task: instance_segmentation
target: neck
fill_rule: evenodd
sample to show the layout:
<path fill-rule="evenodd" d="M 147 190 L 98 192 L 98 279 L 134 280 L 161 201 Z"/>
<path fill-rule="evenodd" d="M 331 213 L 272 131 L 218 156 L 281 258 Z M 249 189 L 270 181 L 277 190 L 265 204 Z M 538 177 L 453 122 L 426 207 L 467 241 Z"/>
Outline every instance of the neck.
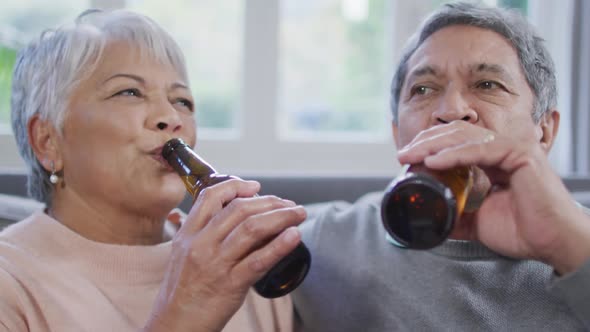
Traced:
<path fill-rule="evenodd" d="M 154 217 L 140 214 L 136 212 L 114 207 L 108 204 L 95 203 L 91 204 L 80 196 L 70 191 L 63 191 L 55 195 L 52 203 L 46 212 L 52 217 L 73 231 L 86 238 L 96 242 L 126 245 L 154 245 L 169 240 L 165 235 L 164 226 L 166 215 Z"/>

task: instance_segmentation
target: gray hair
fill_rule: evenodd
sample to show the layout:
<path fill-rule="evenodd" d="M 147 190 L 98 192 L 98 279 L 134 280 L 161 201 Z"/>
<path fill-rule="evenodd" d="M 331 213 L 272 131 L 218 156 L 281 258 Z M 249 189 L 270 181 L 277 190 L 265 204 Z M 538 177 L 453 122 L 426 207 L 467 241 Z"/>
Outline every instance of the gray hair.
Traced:
<path fill-rule="evenodd" d="M 398 122 L 398 110 L 401 91 L 408 69 L 408 61 L 417 49 L 427 38 L 440 29 L 454 25 L 465 25 L 477 27 L 493 31 L 505 37 L 512 45 L 516 51 L 526 79 L 534 94 L 534 102 L 532 112 L 533 121 L 538 122 L 547 111 L 556 106 L 557 102 L 557 91 L 554 65 L 550 55 L 544 44 L 544 40 L 538 36 L 533 27 L 522 15 L 515 10 L 486 7 L 471 3 L 460 2 L 446 4 L 426 19 L 419 30 L 409 41 L 405 48 L 391 84 L 391 109 L 394 123 Z"/>
<path fill-rule="evenodd" d="M 45 31 L 37 38 L 19 50 L 13 74 L 11 100 L 11 123 L 20 154 L 28 168 L 28 191 L 30 196 L 50 206 L 53 193 L 53 185 L 48 181 L 49 174 L 37 159 L 30 144 L 27 129 L 28 123 L 33 116 L 37 115 L 43 120 L 48 121 L 57 129 L 58 133 L 63 134 L 63 125 L 69 100 L 76 85 L 93 73 L 104 54 L 104 50 L 108 43 L 114 41 L 124 41 L 138 47 L 140 56 L 149 58 L 174 67 L 188 84 L 185 61 L 180 49 L 171 36 L 152 20 L 142 15 L 122 10 L 106 12 L 95 10 L 83 12 L 72 24 Z"/>

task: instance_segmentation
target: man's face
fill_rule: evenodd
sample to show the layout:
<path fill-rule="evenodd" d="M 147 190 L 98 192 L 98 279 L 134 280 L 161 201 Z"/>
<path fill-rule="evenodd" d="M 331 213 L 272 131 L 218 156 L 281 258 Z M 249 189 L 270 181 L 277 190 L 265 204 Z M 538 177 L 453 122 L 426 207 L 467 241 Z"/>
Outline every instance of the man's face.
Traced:
<path fill-rule="evenodd" d="M 444 28 L 431 35 L 416 51 L 408 61 L 408 70 L 401 91 L 398 108 L 398 124 L 392 126 L 396 143 L 399 150 L 410 142 L 418 133 L 433 126 L 459 120 L 467 121 L 475 125 L 486 128 L 503 136 L 511 137 L 518 141 L 534 139 L 538 141 L 542 135 L 541 127 L 533 122 L 532 116 L 534 95 L 524 76 L 516 51 L 504 37 L 490 30 L 468 26 L 458 25 Z M 474 189 L 471 196 L 479 200 L 489 189 L 489 181 L 480 169 L 476 173 Z"/>

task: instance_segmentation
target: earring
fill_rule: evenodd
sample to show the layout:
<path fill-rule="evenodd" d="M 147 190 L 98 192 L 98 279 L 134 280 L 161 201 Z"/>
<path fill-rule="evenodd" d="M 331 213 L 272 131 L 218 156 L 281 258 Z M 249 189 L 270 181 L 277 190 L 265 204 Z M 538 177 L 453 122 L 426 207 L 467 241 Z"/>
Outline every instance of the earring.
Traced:
<path fill-rule="evenodd" d="M 51 161 L 51 174 L 49 178 L 49 181 L 53 184 L 57 184 L 57 183 L 59 180 L 59 176 L 56 174 L 55 165 L 53 161 Z"/>

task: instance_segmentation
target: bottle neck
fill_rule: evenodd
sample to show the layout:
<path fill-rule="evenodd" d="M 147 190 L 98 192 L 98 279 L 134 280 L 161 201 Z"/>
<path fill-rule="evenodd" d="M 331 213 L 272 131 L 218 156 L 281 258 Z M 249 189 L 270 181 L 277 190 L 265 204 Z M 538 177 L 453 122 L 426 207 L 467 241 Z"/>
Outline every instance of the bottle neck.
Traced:
<path fill-rule="evenodd" d="M 170 165 L 179 175 L 184 176 L 192 175 L 200 178 L 201 177 L 208 176 L 217 173 L 214 168 L 205 161 L 186 145 L 176 147 L 173 152 L 169 154 L 167 160 Z"/>

